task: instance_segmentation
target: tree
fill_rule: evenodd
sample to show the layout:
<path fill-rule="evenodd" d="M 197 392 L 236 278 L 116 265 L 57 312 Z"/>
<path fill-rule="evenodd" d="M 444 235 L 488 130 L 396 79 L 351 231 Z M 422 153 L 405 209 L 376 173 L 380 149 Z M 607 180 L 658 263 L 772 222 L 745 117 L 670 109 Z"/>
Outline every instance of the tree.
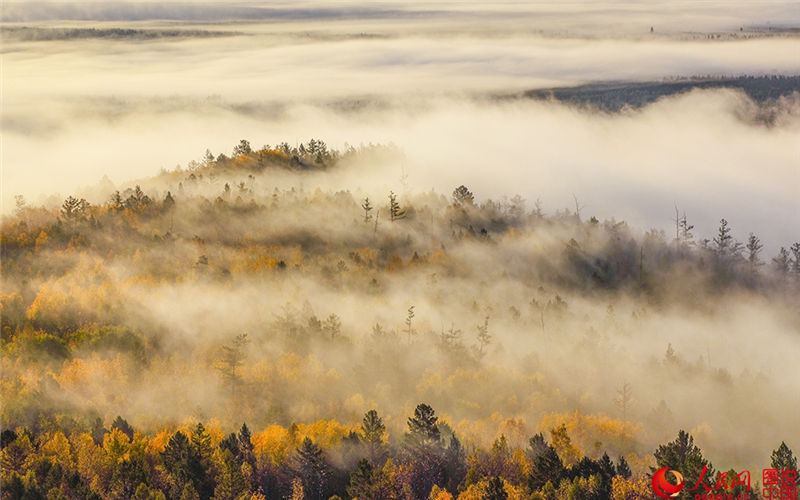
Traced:
<path fill-rule="evenodd" d="M 301 480 L 306 497 L 310 499 L 324 500 L 328 498 L 328 482 L 331 471 L 323 452 L 321 448 L 312 442 L 310 438 L 306 437 L 296 452 L 294 471 Z"/>
<path fill-rule="evenodd" d="M 487 488 L 482 500 L 508 500 L 508 495 L 504 487 L 504 483 L 502 479 L 498 476 L 494 476 L 489 480 Z"/>
<path fill-rule="evenodd" d="M 15 210 L 14 212 L 17 217 L 22 217 L 27 207 L 26 201 L 23 195 L 18 194 L 14 196 L 15 202 Z"/>
<path fill-rule="evenodd" d="M 462 332 L 460 329 L 456 329 L 452 323 L 451 327 L 447 330 L 442 329 L 440 336 L 440 344 L 442 348 L 451 353 L 460 353 L 463 349 L 463 345 L 461 341 Z"/>
<path fill-rule="evenodd" d="M 564 466 L 553 445 L 545 445 L 544 449 L 534 456 L 530 474 L 528 478 L 528 483 L 529 487 L 533 492 L 538 491 L 545 486 L 548 482 L 554 485 L 559 484 L 565 472 Z M 539 448 L 540 444 L 538 439 L 534 442 L 535 436 L 531 440 L 532 447 Z M 534 453 L 538 450 L 534 449 Z"/>
<path fill-rule="evenodd" d="M 129 440 L 133 440 L 134 433 L 134 429 L 129 425 L 127 421 L 120 416 L 117 416 L 115 420 L 111 423 L 111 429 L 118 429 L 126 435 L 128 436 Z"/>
<path fill-rule="evenodd" d="M 208 498 L 211 492 L 206 470 L 202 458 L 197 449 L 182 432 L 178 431 L 171 437 L 167 446 L 161 454 L 165 467 L 175 479 L 177 483 L 176 496 L 185 490 L 187 484 L 191 484 L 196 494 L 200 491 L 204 492 L 202 498 Z"/>
<path fill-rule="evenodd" d="M 233 148 L 233 156 L 234 158 L 241 155 L 248 155 L 252 153 L 251 145 L 250 145 L 249 141 L 245 140 L 246 139 L 241 139 L 238 145 Z"/>
<path fill-rule="evenodd" d="M 789 273 L 791 263 L 791 259 L 788 252 L 785 247 L 781 247 L 777 256 L 772 259 L 775 269 L 779 274 L 784 275 Z"/>
<path fill-rule="evenodd" d="M 616 467 L 617 475 L 621 476 L 625 479 L 630 479 L 632 475 L 632 472 L 624 456 L 620 455 L 617 462 Z"/>
<path fill-rule="evenodd" d="M 573 194 L 573 196 L 575 207 L 575 216 L 577 220 L 577 222 L 581 223 L 581 212 L 583 208 L 586 208 L 584 206 L 579 204 L 577 197 Z"/>
<path fill-rule="evenodd" d="M 336 339 L 341 333 L 341 322 L 339 318 L 336 314 L 332 314 L 327 317 L 322 326 L 323 331 L 329 336 L 332 341 Z"/>
<path fill-rule="evenodd" d="M 726 219 L 720 219 L 720 225 L 718 229 L 718 235 L 713 240 L 716 254 L 721 257 L 725 257 L 734 253 L 739 249 L 738 244 L 735 243 L 731 234 L 731 230 Z"/>
<path fill-rule="evenodd" d="M 400 493 L 393 480 L 391 471 L 392 465 L 390 459 L 383 467 L 373 467 L 367 459 L 363 459 L 358 462 L 355 471 L 351 474 L 349 485 L 346 489 L 351 498 L 358 498 L 358 500 L 393 500 L 401 498 Z"/>
<path fill-rule="evenodd" d="M 447 490 L 455 494 L 459 489 L 463 482 L 467 473 L 466 454 L 464 449 L 454 433 L 444 454 L 444 484 Z"/>
<path fill-rule="evenodd" d="M 675 208 L 676 241 L 680 245 L 690 245 L 694 243 L 692 241 L 693 237 L 691 231 L 695 227 L 689 224 L 685 213 L 680 217 L 678 209 L 676 205 Z"/>
<path fill-rule="evenodd" d="M 792 270 L 795 274 L 800 275 L 800 242 L 795 242 L 790 248 L 793 256 L 792 263 Z"/>
<path fill-rule="evenodd" d="M 622 411 L 623 421 L 627 421 L 627 409 L 629 408 L 632 398 L 632 392 L 630 384 L 625 381 L 621 389 L 617 390 L 617 396 L 614 401 L 615 405 Z"/>
<path fill-rule="evenodd" d="M 209 167 L 215 161 L 213 153 L 208 149 L 206 149 L 206 150 L 203 157 L 203 162 L 206 167 Z"/>
<path fill-rule="evenodd" d="M 706 480 L 715 476 L 714 468 L 709 461 L 704 458 L 700 449 L 694 444 L 693 437 L 681 429 L 676 439 L 665 445 L 660 445 L 654 453 L 657 463 L 657 467 L 651 468 L 652 472 L 664 467 L 679 471 L 683 476 L 687 484 L 693 485 L 697 483 L 703 473 L 703 468 L 707 469 L 705 475 Z M 686 495 L 685 498 L 692 496 L 684 490 L 680 495 Z"/>
<path fill-rule="evenodd" d="M 576 446 L 572 444 L 571 439 L 568 434 L 565 424 L 562 424 L 556 428 L 551 429 L 551 444 L 557 452 L 565 465 L 570 466 L 578 461 L 581 457 L 581 452 Z"/>
<path fill-rule="evenodd" d="M 217 461 L 219 469 L 217 476 L 217 483 L 214 489 L 214 499 L 240 499 L 250 488 L 249 482 L 242 472 L 242 466 L 235 458 L 232 452 L 228 449 L 221 449 L 221 455 Z"/>
<path fill-rule="evenodd" d="M 437 425 L 438 417 L 436 417 L 433 408 L 424 403 L 420 403 L 415 409 L 413 417 L 409 417 L 407 423 L 410 435 L 434 442 L 439 442 L 440 438 L 440 431 Z"/>
<path fill-rule="evenodd" d="M 474 206 L 474 196 L 465 185 L 461 185 L 454 190 L 452 194 L 453 204 L 460 207 Z"/>
<path fill-rule="evenodd" d="M 147 207 L 151 204 L 151 199 L 144 192 L 139 185 L 136 185 L 133 191 L 124 202 L 124 207 L 130 210 L 137 211 L 141 210 Z M 130 190 L 126 190 L 127 193 Z"/>
<path fill-rule="evenodd" d="M 445 481 L 445 470 L 442 444 L 440 432 L 434 410 L 427 404 L 421 403 L 415 409 L 414 416 L 409 418 L 407 423 L 409 431 L 405 436 L 401 457 L 408 472 L 408 483 L 415 497 L 420 498 L 426 497 L 434 485 L 443 485 Z"/>
<path fill-rule="evenodd" d="M 202 422 L 198 422 L 194 430 L 191 435 L 191 443 L 197 448 L 198 452 L 202 458 L 209 459 L 214 451 L 211 442 L 211 437 L 205 428 Z"/>
<path fill-rule="evenodd" d="M 609 498 L 611 494 L 612 484 L 612 480 L 618 474 L 613 463 L 607 453 L 604 453 L 600 460 L 598 461 L 599 467 L 599 472 L 601 479 L 601 487 L 605 497 L 603 498 Z"/>
<path fill-rule="evenodd" d="M 643 474 L 635 478 L 625 478 L 621 476 L 614 477 L 612 481 L 612 489 L 611 500 L 654 500 L 654 495 L 650 478 Z"/>
<path fill-rule="evenodd" d="M 389 201 L 389 205 L 390 221 L 394 222 L 396 220 L 401 219 L 405 217 L 406 213 L 405 209 L 402 209 L 397 201 L 397 196 L 390 190 Z"/>
<path fill-rule="evenodd" d="M 483 324 L 476 327 L 478 331 L 477 336 L 478 345 L 475 351 L 479 360 L 486 354 L 486 349 L 492 341 L 492 336 L 493 335 L 489 334 L 488 327 L 489 316 L 486 316 Z"/>
<path fill-rule="evenodd" d="M 777 449 L 772 452 L 771 459 L 771 468 L 781 470 L 792 469 L 797 471 L 797 459 L 793 454 L 790 448 L 783 441 Z"/>
<path fill-rule="evenodd" d="M 369 500 L 376 498 L 373 489 L 373 467 L 367 459 L 361 459 L 358 463 L 356 469 L 350 476 L 350 482 L 347 491 L 351 498 Z"/>
<path fill-rule="evenodd" d="M 175 201 L 169 190 L 166 195 L 162 205 L 165 211 L 168 211 L 174 207 L 175 203 Z"/>
<path fill-rule="evenodd" d="M 65 220 L 70 221 L 76 220 L 84 217 L 89 209 L 90 205 L 84 198 L 78 199 L 72 196 L 69 196 L 62 205 L 61 209 L 61 213 Z"/>
<path fill-rule="evenodd" d="M 367 459 L 372 466 L 381 466 L 385 461 L 388 452 L 384 437 L 386 428 L 376 410 L 373 409 L 366 412 L 361 425 L 362 436 L 367 449 Z"/>
<path fill-rule="evenodd" d="M 244 350 L 249 342 L 246 332 L 238 335 L 229 344 L 222 346 L 222 351 L 221 364 L 218 368 L 222 374 L 223 378 L 228 382 L 234 395 L 241 383 L 241 379 L 237 371 L 242 364 L 245 356 Z"/>
<path fill-rule="evenodd" d="M 534 461 L 541 455 L 545 452 L 548 446 L 547 442 L 546 442 L 542 433 L 537 433 L 529 439 L 529 449 L 527 450 L 529 458 Z"/>
<path fill-rule="evenodd" d="M 409 307 L 407 312 L 407 316 L 405 320 L 406 330 L 407 335 L 409 344 L 411 344 L 412 335 L 415 333 L 412 327 L 412 320 L 415 316 L 414 309 L 413 305 Z"/>
<path fill-rule="evenodd" d="M 245 422 L 241 427 L 237 437 L 239 453 L 237 457 L 241 463 L 247 463 L 254 467 L 255 465 L 254 444 L 253 446 L 251 439 L 251 434 L 247 426 Z"/>
<path fill-rule="evenodd" d="M 117 212 L 122 210 L 124 207 L 124 201 L 118 189 L 111 196 L 109 202 L 110 207 L 112 210 Z"/>
<path fill-rule="evenodd" d="M 685 212 L 680 219 L 680 236 L 682 241 L 686 244 L 693 245 L 693 235 L 690 231 L 695 227 L 689 224 Z"/>
<path fill-rule="evenodd" d="M 758 256 L 761 251 L 763 247 L 758 237 L 756 237 L 753 233 L 749 233 L 748 240 L 746 246 L 748 253 L 748 261 L 753 268 L 762 265 Z"/>
<path fill-rule="evenodd" d="M 361 206 L 365 213 L 364 214 L 364 222 L 367 223 L 372 219 L 372 215 L 370 213 L 373 209 L 374 207 L 372 206 L 368 197 L 366 197 L 361 205 Z"/>

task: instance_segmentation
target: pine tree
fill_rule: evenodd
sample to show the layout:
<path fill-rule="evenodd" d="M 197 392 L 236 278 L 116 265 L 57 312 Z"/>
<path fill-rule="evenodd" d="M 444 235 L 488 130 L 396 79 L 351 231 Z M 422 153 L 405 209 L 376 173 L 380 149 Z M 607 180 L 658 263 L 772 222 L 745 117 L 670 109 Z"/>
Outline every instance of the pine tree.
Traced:
<path fill-rule="evenodd" d="M 206 480 L 206 470 L 203 465 L 201 457 L 197 449 L 182 432 L 177 431 L 170 439 L 162 454 L 161 453 L 165 467 L 177 481 L 178 491 L 182 492 L 185 488 L 187 484 L 192 484 L 196 494 L 198 487 L 206 492 Z"/>
<path fill-rule="evenodd" d="M 368 500 L 376 497 L 373 486 L 373 467 L 367 459 L 361 459 L 358 463 L 356 469 L 350 476 L 350 482 L 347 491 L 351 498 L 355 498 Z"/>
<path fill-rule="evenodd" d="M 534 460 L 546 451 L 548 445 L 544 438 L 543 433 L 538 433 L 531 437 L 529 441 L 529 447 L 528 454 L 531 459 Z"/>
<path fill-rule="evenodd" d="M 406 327 L 406 331 L 408 338 L 408 343 L 411 344 L 412 335 L 415 333 L 412 327 L 412 320 L 415 316 L 414 309 L 413 305 L 409 307 L 407 312 L 407 316 L 405 320 Z"/>
<path fill-rule="evenodd" d="M 711 463 L 703 457 L 701 450 L 694 444 L 693 437 L 681 429 L 676 439 L 665 445 L 660 445 L 654 453 L 657 463 L 657 467 L 651 468 L 653 473 L 660 468 L 667 467 L 681 472 L 687 483 L 693 485 L 697 483 L 701 476 L 703 468 L 707 467 L 704 481 L 711 481 L 715 476 L 715 472 Z M 684 491 L 680 495 L 690 495 Z"/>
<path fill-rule="evenodd" d="M 452 435 L 448 446 L 444 454 L 444 467 L 445 479 L 444 484 L 447 490 L 454 494 L 458 491 L 467 473 L 466 454 L 464 449 L 460 442 L 455 435 Z"/>
<path fill-rule="evenodd" d="M 528 480 L 529 487 L 533 492 L 538 491 L 549 482 L 554 485 L 559 484 L 565 473 L 564 466 L 554 447 L 547 444 L 543 451 L 533 458 L 533 463 Z"/>
<path fill-rule="evenodd" d="M 424 403 L 417 406 L 413 416 L 408 419 L 409 432 L 405 435 L 401 457 L 403 461 L 403 466 L 407 468 L 409 474 L 408 482 L 415 497 L 421 498 L 427 496 L 434 484 L 441 485 L 445 483 L 444 450 L 442 446 L 440 432 L 434 410 Z"/>
<path fill-rule="evenodd" d="M 250 488 L 250 484 L 242 473 L 242 468 L 229 449 L 224 449 L 222 453 L 222 466 L 217 476 L 217 483 L 214 489 L 214 498 L 235 499 L 241 498 Z"/>
<path fill-rule="evenodd" d="M 439 442 L 440 438 L 440 432 L 437 425 L 438 417 L 436 417 L 433 408 L 426 404 L 422 403 L 415 408 L 414 417 L 409 417 L 407 423 L 410 435 L 434 442 Z"/>
<path fill-rule="evenodd" d="M 381 466 L 385 462 L 388 450 L 384 438 L 386 428 L 375 409 L 367 411 L 361 423 L 362 436 L 367 448 L 367 458 L 372 466 Z"/>
<path fill-rule="evenodd" d="M 249 141 L 242 139 L 233 149 L 233 156 L 234 158 L 241 155 L 249 155 L 252 151 Z"/>
<path fill-rule="evenodd" d="M 502 479 L 498 476 L 493 476 L 489 481 L 486 492 L 483 496 L 483 500 L 508 500 L 508 495 L 504 488 L 504 484 Z"/>
<path fill-rule="evenodd" d="M 327 499 L 329 477 L 331 473 L 330 467 L 327 462 L 322 449 L 306 437 L 299 448 L 297 450 L 295 460 L 295 472 L 302 481 L 304 491 L 307 498 L 320 500 Z"/>
<path fill-rule="evenodd" d="M 222 351 L 221 363 L 218 367 L 223 377 L 229 385 L 232 393 L 235 397 L 241 382 L 240 376 L 237 370 L 243 363 L 245 355 L 245 348 L 249 342 L 247 333 L 242 333 L 234 338 L 231 343 L 223 346 Z"/>
<path fill-rule="evenodd" d="M 330 314 L 322 326 L 322 330 L 329 336 L 332 341 L 336 339 L 341 333 L 341 322 L 339 318 L 336 314 Z"/>
<path fill-rule="evenodd" d="M 601 487 L 606 498 L 611 498 L 612 479 L 618 474 L 613 463 L 607 453 L 604 453 L 598 463 L 600 471 L 601 481 Z"/>
<path fill-rule="evenodd" d="M 124 201 L 119 191 L 117 189 L 111 196 L 109 202 L 110 207 L 112 210 L 117 212 L 122 210 L 124 207 Z"/>
<path fill-rule="evenodd" d="M 792 469 L 797 471 L 797 459 L 789 447 L 783 441 L 777 449 L 772 452 L 771 459 L 771 468 L 781 470 Z"/>
<path fill-rule="evenodd" d="M 772 259 L 776 271 L 781 275 L 785 275 L 789 273 L 791 266 L 791 259 L 788 252 L 785 247 L 781 247 L 779 251 L 778 256 Z"/>
<path fill-rule="evenodd" d="M 251 441 L 251 433 L 245 422 L 243 424 L 237 436 L 239 454 L 238 458 L 241 463 L 247 463 L 254 467 L 255 463 L 254 446 Z"/>
<path fill-rule="evenodd" d="M 61 213 L 65 220 L 70 221 L 76 220 L 85 216 L 90 206 L 90 205 L 84 198 L 78 199 L 72 196 L 69 196 L 62 205 L 61 209 Z"/>
<path fill-rule="evenodd" d="M 739 248 L 739 245 L 735 243 L 731 234 L 731 230 L 726 219 L 721 219 L 717 237 L 713 238 L 713 242 L 715 245 L 715 251 L 718 256 L 725 257 L 733 254 L 737 252 Z"/>
<path fill-rule="evenodd" d="M 165 211 L 167 211 L 173 208 L 175 204 L 175 201 L 169 190 L 166 195 L 162 205 Z"/>
<path fill-rule="evenodd" d="M 477 334 L 477 338 L 478 344 L 475 350 L 476 354 L 479 360 L 485 356 L 487 347 L 491 344 L 492 340 L 492 336 L 489 334 L 488 327 L 489 316 L 486 316 L 483 324 L 477 326 L 478 333 Z"/>
<path fill-rule="evenodd" d="M 693 235 L 691 231 L 694 227 L 694 225 L 689 225 L 685 212 L 680 220 L 680 229 L 681 239 L 683 243 L 690 245 L 694 245 L 693 239 Z"/>
<path fill-rule="evenodd" d="M 214 161 L 214 156 L 212 152 L 208 149 L 206 149 L 206 150 L 203 157 L 203 162 L 206 167 L 209 167 Z"/>
<path fill-rule="evenodd" d="M 129 425 L 127 421 L 120 416 L 117 416 L 115 420 L 111 423 L 111 429 L 118 429 L 126 435 L 131 440 L 133 439 L 134 429 Z"/>
<path fill-rule="evenodd" d="M 368 197 L 366 197 L 361 205 L 361 206 L 365 213 L 364 214 L 364 222 L 367 223 L 372 219 L 372 215 L 370 213 L 373 209 L 374 207 L 372 206 Z"/>
<path fill-rule="evenodd" d="M 627 411 L 630 406 L 632 399 L 632 390 L 630 385 L 625 381 L 621 389 L 617 390 L 617 396 L 614 401 L 615 405 L 621 409 L 622 413 L 623 421 L 627 421 Z"/>
<path fill-rule="evenodd" d="M 746 246 L 748 253 L 748 261 L 753 268 L 762 265 L 758 256 L 761 251 L 763 247 L 758 237 L 756 237 L 753 233 L 749 233 L 748 240 Z"/>
<path fill-rule="evenodd" d="M 632 472 L 624 456 L 620 455 L 617 462 L 616 467 L 616 471 L 618 475 L 626 479 L 630 479 L 632 476 Z"/>
<path fill-rule="evenodd" d="M 474 196 L 465 185 L 461 185 L 454 190 L 452 194 L 453 204 L 460 207 L 470 206 L 474 206 Z"/>
<path fill-rule="evenodd" d="M 396 220 L 404 218 L 406 214 L 406 210 L 402 209 L 397 201 L 397 197 L 394 193 L 390 191 L 389 202 L 390 221 L 394 222 Z"/>
<path fill-rule="evenodd" d="M 800 242 L 795 242 L 790 248 L 793 256 L 792 261 L 792 272 L 797 275 L 800 275 Z"/>

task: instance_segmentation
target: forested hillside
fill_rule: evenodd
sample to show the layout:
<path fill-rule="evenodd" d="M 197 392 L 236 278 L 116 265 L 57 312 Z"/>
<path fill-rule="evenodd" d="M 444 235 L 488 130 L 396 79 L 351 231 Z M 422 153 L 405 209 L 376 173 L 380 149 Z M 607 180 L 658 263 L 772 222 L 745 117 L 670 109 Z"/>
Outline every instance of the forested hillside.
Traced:
<path fill-rule="evenodd" d="M 352 171 L 355 178 L 371 165 L 403 160 L 395 146 L 370 145 L 333 150 L 322 141 L 254 147 L 244 139 L 228 154 L 212 153 L 151 178 L 65 197 L 57 206 L 37 206 L 18 196 L 15 213 L 2 221 L 2 452 L 2 498 L 362 498 L 651 499 L 650 474 L 659 467 L 681 468 L 688 484 L 696 484 L 704 464 L 710 478 L 718 471 L 752 469 L 754 499 L 762 467 L 796 468 L 798 382 L 791 357 L 800 332 L 800 242 L 787 241 L 776 251 L 766 253 L 755 228 L 739 228 L 750 236 L 739 242 L 724 218 L 715 234 L 696 234 L 690 215 L 675 207 L 671 233 L 595 218 L 576 198 L 573 208 L 552 209 L 514 195 L 494 200 L 482 198 L 480 190 L 458 184 L 448 194 L 415 189 L 403 179 L 379 193 L 331 182 L 331 171 Z"/>

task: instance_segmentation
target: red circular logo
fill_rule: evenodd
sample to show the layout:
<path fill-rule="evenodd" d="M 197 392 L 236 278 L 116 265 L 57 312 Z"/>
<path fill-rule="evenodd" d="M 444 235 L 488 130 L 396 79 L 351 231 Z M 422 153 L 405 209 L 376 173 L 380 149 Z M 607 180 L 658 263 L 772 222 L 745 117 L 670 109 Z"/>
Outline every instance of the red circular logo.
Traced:
<path fill-rule="evenodd" d="M 679 492 L 683 489 L 684 485 L 683 476 L 677 471 L 669 469 L 669 467 L 664 467 L 655 472 L 652 478 L 652 487 L 655 494 L 661 498 L 666 499 L 670 499 L 678 496 Z M 676 482 L 675 485 L 667 481 L 666 474 L 669 470 L 675 478 Z"/>

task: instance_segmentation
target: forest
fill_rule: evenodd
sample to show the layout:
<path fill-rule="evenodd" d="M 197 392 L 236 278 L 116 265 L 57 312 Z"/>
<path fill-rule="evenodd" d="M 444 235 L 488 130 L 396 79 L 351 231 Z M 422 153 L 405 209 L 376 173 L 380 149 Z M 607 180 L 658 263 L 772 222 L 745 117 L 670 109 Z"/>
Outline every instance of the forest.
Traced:
<path fill-rule="evenodd" d="M 243 139 L 228 152 L 209 152 L 157 175 L 115 185 L 108 180 L 84 192 L 36 205 L 17 195 L 14 213 L 2 219 L 2 257 L 1 498 L 268 499 L 652 499 L 651 474 L 663 466 L 682 471 L 688 486 L 702 482 L 736 497 L 747 489 L 717 473 L 752 471 L 750 499 L 762 496 L 761 469 L 796 469 L 798 382 L 794 368 L 800 325 L 800 241 L 789 241 L 766 251 L 754 227 L 739 242 L 732 223 L 722 217 L 715 234 L 697 235 L 691 216 L 675 206 L 671 232 L 633 227 L 618 219 L 598 220 L 576 196 L 572 207 L 552 209 L 514 194 L 493 200 L 462 184 L 445 193 L 415 189 L 404 176 L 384 190 L 341 185 L 332 174 L 350 171 L 355 179 L 376 164 L 404 165 L 404 151 L 391 143 L 330 148 L 323 140 L 255 146 Z"/>
<path fill-rule="evenodd" d="M 640 108 L 654 102 L 663 97 L 687 92 L 696 89 L 735 89 L 740 90 L 757 103 L 768 104 L 767 108 L 779 108 L 778 103 L 781 99 L 791 100 L 800 85 L 800 76 L 762 75 L 760 76 L 718 77 L 686 77 L 667 79 L 657 82 L 601 82 L 560 88 L 531 90 L 524 93 L 524 97 L 536 99 L 553 98 L 561 102 L 584 106 L 589 105 L 608 112 L 617 112 L 626 108 Z"/>

